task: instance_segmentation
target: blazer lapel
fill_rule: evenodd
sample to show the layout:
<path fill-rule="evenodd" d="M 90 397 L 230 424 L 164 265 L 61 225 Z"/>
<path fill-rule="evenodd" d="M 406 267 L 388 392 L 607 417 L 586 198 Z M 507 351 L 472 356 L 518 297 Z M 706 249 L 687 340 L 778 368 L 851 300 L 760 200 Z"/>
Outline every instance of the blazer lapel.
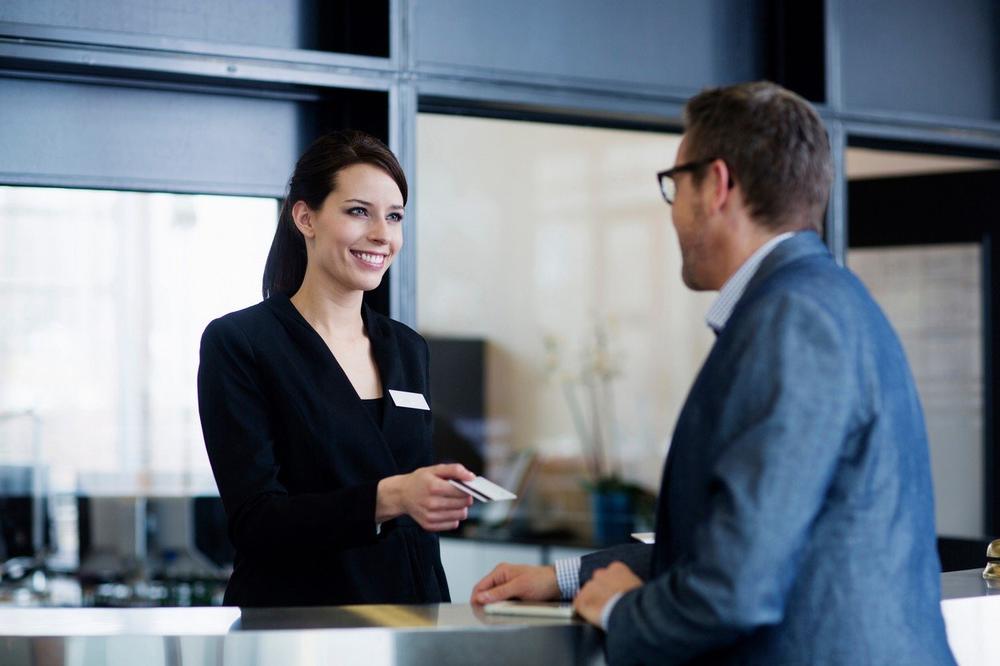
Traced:
<path fill-rule="evenodd" d="M 319 359 L 323 369 L 320 389 L 322 393 L 324 385 L 330 387 L 325 398 L 338 401 L 331 408 L 363 429 L 367 429 L 370 440 L 378 442 L 383 458 L 390 467 L 385 473 L 398 473 L 397 462 L 383 432 L 382 424 L 375 424 L 343 369 L 322 338 L 302 316 L 288 298 L 282 295 L 271 296 L 278 311 L 296 327 L 302 330 L 301 338 L 304 344 L 315 349 L 315 358 Z M 373 352 L 384 387 L 385 383 L 384 365 L 391 360 L 392 354 L 384 352 L 384 344 L 377 344 L 371 332 L 366 315 L 366 306 L 362 306 L 362 316 L 368 330 Z M 386 396 L 383 390 L 383 401 Z"/>
<path fill-rule="evenodd" d="M 379 368 L 383 392 L 383 421 L 381 430 L 396 463 L 402 470 L 431 463 L 430 423 L 429 412 L 397 406 L 389 393 L 390 389 L 421 393 L 429 401 L 428 388 L 426 384 L 426 369 L 423 364 L 415 365 L 386 319 L 373 316 L 365 305 L 362 310 L 375 360 Z"/>
<path fill-rule="evenodd" d="M 383 395 L 383 422 L 380 426 L 381 431 L 389 432 L 389 426 L 393 418 L 394 404 L 389 394 L 389 388 L 396 389 L 403 388 L 402 373 L 397 345 L 392 331 L 387 327 L 380 326 L 375 318 L 370 316 L 368 305 L 362 305 L 362 314 L 371 346 L 373 356 L 379 372 Z"/>

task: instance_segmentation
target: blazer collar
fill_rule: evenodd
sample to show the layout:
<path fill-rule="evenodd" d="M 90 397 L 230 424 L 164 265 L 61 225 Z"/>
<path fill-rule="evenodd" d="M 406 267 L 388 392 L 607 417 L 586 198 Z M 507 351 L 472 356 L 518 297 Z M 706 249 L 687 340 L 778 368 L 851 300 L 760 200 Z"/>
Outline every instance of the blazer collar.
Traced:
<path fill-rule="evenodd" d="M 824 256 L 832 258 L 828 249 L 817 233 L 812 231 L 805 231 L 796 234 L 778 245 L 774 249 L 761 263 L 756 272 L 747 285 L 745 290 L 736 307 L 747 300 L 749 296 L 761 286 L 770 276 L 781 268 L 806 257 L 815 256 Z"/>
<path fill-rule="evenodd" d="M 394 333 L 386 318 L 375 313 L 363 302 L 361 309 L 363 324 L 367 333 L 383 387 L 383 394 L 387 393 L 388 388 L 399 388 L 401 370 Z M 266 301 L 281 317 L 297 327 L 304 330 L 309 339 L 331 357 L 330 361 L 343 373 L 339 366 L 320 336 L 298 311 L 285 294 L 275 294 Z M 353 393 L 353 388 L 344 374 L 343 378 Z"/>

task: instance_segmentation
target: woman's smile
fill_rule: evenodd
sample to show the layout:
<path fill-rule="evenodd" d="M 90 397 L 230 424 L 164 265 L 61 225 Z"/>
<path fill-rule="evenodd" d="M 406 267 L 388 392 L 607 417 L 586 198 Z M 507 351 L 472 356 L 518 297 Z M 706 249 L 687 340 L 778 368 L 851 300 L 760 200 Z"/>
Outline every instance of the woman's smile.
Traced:
<path fill-rule="evenodd" d="M 361 251 L 351 249 L 350 253 L 358 260 L 360 264 L 366 268 L 374 270 L 380 270 L 385 264 L 388 254 L 382 253 Z"/>

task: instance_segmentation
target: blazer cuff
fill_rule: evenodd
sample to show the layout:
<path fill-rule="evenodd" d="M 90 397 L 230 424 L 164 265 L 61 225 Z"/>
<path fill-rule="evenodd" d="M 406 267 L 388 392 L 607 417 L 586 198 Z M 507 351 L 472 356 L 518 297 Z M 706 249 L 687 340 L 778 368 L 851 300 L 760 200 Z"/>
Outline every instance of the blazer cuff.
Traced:
<path fill-rule="evenodd" d="M 363 483 L 350 489 L 352 496 L 351 503 L 355 508 L 349 515 L 350 530 L 352 537 L 348 541 L 361 544 L 374 542 L 384 530 L 384 524 L 376 523 L 375 516 L 378 481 Z M 330 507 L 335 513 L 342 511 L 347 507 Z"/>
<path fill-rule="evenodd" d="M 635 635 L 627 626 L 626 613 L 627 607 L 635 602 L 637 595 L 642 588 L 640 587 L 624 593 L 620 593 L 608 601 L 602 610 L 601 621 L 606 634 L 606 653 L 609 663 L 623 662 L 622 655 L 633 655 Z M 623 663 L 632 661 L 626 658 Z"/>
<path fill-rule="evenodd" d="M 600 627 L 606 631 L 608 630 L 611 615 L 615 607 L 624 594 L 623 592 L 616 592 L 605 604 L 600 615 Z"/>

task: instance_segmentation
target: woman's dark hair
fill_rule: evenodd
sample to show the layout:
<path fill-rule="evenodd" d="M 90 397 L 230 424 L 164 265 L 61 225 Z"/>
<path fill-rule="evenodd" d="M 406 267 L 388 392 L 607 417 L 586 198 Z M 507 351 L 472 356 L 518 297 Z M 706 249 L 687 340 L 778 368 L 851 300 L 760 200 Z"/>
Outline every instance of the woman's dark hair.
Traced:
<path fill-rule="evenodd" d="M 292 207 L 299 201 L 303 201 L 313 210 L 320 209 L 325 199 L 336 188 L 336 174 L 343 169 L 356 164 L 368 164 L 383 170 L 395 181 L 402 195 L 404 206 L 407 200 L 408 190 L 405 175 L 396 157 L 382 141 L 363 132 L 352 130 L 341 130 L 324 135 L 314 141 L 300 157 L 288 185 L 287 194 L 282 204 L 277 226 L 264 269 L 262 291 L 264 299 L 276 294 L 293 295 L 300 287 L 306 271 L 307 258 L 304 238 L 295 225 L 292 216 Z"/>

